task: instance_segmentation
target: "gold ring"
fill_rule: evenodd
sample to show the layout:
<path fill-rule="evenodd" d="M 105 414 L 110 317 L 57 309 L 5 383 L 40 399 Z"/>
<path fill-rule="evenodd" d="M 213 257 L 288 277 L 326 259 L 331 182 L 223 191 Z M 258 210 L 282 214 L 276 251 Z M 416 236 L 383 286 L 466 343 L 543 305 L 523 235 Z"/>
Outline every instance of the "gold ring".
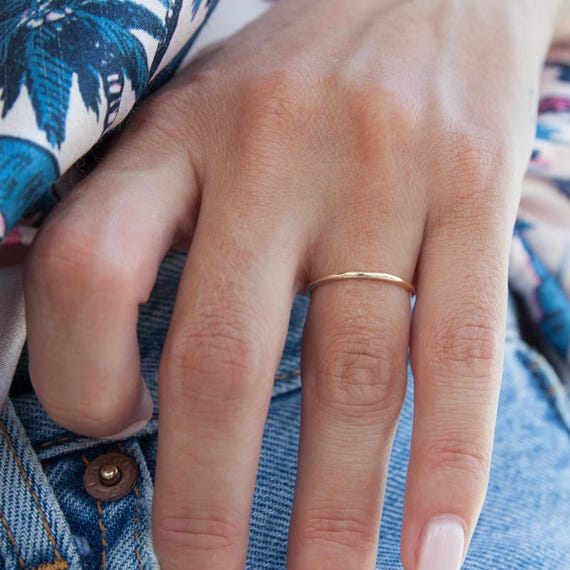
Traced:
<path fill-rule="evenodd" d="M 407 281 L 399 277 L 386 273 L 358 271 L 347 272 L 327 275 L 313 281 L 308 284 L 305 291 L 305 295 L 310 297 L 311 291 L 316 287 L 323 284 L 339 280 L 352 279 L 365 279 L 381 281 L 391 283 L 406 289 L 411 296 L 415 296 L 415 289 L 413 285 Z"/>

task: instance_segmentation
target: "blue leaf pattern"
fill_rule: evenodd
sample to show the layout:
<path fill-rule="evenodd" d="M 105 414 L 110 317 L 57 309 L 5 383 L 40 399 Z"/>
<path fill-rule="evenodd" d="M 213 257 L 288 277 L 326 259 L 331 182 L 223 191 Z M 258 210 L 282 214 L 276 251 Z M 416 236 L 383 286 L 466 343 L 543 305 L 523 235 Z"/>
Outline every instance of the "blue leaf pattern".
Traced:
<path fill-rule="evenodd" d="M 34 107 L 37 123 L 52 146 L 60 147 L 65 139 L 65 127 L 73 75 L 77 74 L 81 95 L 86 108 L 99 114 L 101 108 L 100 81 L 104 86 L 110 77 L 118 74 L 131 81 L 136 97 L 142 95 L 148 76 L 148 65 L 145 47 L 132 31 L 141 30 L 160 40 L 164 32 L 164 25 L 156 15 L 139 3 L 126 0 L 34 0 L 30 2 L 11 2 L 0 29 L 0 89 L 2 89 L 3 117 L 11 110 L 25 83 Z M 107 117 L 105 127 L 113 122 Z M 113 101 L 107 101 L 109 107 L 113 107 Z M 104 93 L 109 96 L 110 92 L 107 88 Z M 95 81 L 96 73 L 101 80 Z M 114 96 L 120 98 L 120 92 Z"/>
<path fill-rule="evenodd" d="M 539 281 L 535 289 L 535 300 L 541 310 L 541 315 L 538 321 L 538 327 L 543 336 L 555 349 L 564 360 L 568 355 L 570 344 L 570 301 L 566 295 L 557 277 L 549 272 L 525 236 L 525 230 L 532 230 L 532 225 L 527 222 L 518 221 L 515 227 L 515 234 L 518 238 L 527 252 L 529 260 Z"/>
<path fill-rule="evenodd" d="M 68 116 L 73 90 L 101 126 L 98 135 L 91 129 L 87 136 L 92 146 L 103 133 L 114 127 L 121 107 L 125 86 L 129 83 L 137 100 L 148 92 L 149 79 L 162 63 L 177 26 L 184 0 L 157 0 L 165 11 L 161 16 L 150 9 L 143 0 L 0 0 L 0 115 L 3 119 L 10 118 L 17 102 L 26 92 L 32 106 L 38 132 L 43 134 L 49 148 L 44 149 L 17 137 L 0 137 L 0 149 L 3 153 L 0 192 L 0 241 L 3 236 L 3 227 L 8 230 L 28 208 L 39 201 L 38 192 L 49 195 L 49 188 L 59 174 L 57 158 L 67 138 Z M 189 0 L 192 21 L 202 7 L 206 7 L 199 22 L 189 30 L 192 34 L 178 55 L 183 55 L 216 3 L 210 0 Z M 181 58 L 175 56 L 160 74 L 159 80 L 163 80 L 174 72 Z M 18 192 L 18 169 L 12 168 L 12 163 L 29 170 L 29 177 L 22 175 Z M 157 48 L 153 55 L 148 50 L 152 47 Z M 29 160 L 23 158 L 27 152 Z"/>
<path fill-rule="evenodd" d="M 41 54 L 42 44 L 42 38 L 35 36 L 31 36 L 26 47 L 26 60 L 28 67 L 26 74 L 26 85 L 36 112 L 36 118 L 39 128 L 45 132 L 49 143 L 53 146 L 61 143 L 65 130 L 66 111 L 69 106 L 73 70 L 66 62 L 54 56 L 49 52 Z"/>
<path fill-rule="evenodd" d="M 57 179 L 59 175 L 59 168 L 54 155 L 46 149 L 27 140 L 4 136 L 0 136 L 0 195 L 5 222 L 8 226 L 13 225 L 28 207 L 41 200 L 46 191 Z"/>

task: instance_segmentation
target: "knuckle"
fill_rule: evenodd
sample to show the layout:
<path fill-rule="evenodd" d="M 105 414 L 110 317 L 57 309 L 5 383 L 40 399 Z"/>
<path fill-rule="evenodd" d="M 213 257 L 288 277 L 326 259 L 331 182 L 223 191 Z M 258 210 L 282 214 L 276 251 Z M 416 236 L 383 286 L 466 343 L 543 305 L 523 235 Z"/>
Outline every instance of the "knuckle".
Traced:
<path fill-rule="evenodd" d="M 203 518 L 187 515 L 174 516 L 174 514 L 153 519 L 153 538 L 157 552 L 167 557 L 173 552 L 214 552 L 233 550 L 239 548 L 243 540 L 243 534 L 235 523 L 224 518 Z"/>
<path fill-rule="evenodd" d="M 138 158 L 143 167 L 149 167 L 149 160 L 159 163 L 178 157 L 188 161 L 189 155 L 199 150 L 200 146 L 196 141 L 203 143 L 208 140 L 206 133 L 210 132 L 213 119 L 210 112 L 211 106 L 206 104 L 211 98 L 211 83 L 217 81 L 202 73 L 188 81 L 175 81 L 173 86 L 168 86 L 143 103 L 133 114 L 128 126 L 129 138 L 136 143 L 130 145 L 128 154 L 121 165 L 129 169 L 139 166 Z"/>
<path fill-rule="evenodd" d="M 445 140 L 441 146 L 441 153 L 438 166 L 442 179 L 442 186 L 450 191 L 440 193 L 443 201 L 440 206 L 452 216 L 462 212 L 475 211 L 486 211 L 486 204 L 491 203 L 494 208 L 503 203 L 502 198 L 507 194 L 499 189 L 511 187 L 512 167 L 505 150 L 509 145 L 501 141 L 499 136 L 489 130 L 467 126 L 462 129 L 454 129 L 445 133 Z"/>
<path fill-rule="evenodd" d="M 346 88 L 346 103 L 354 150 L 358 158 L 368 164 L 377 164 L 379 160 L 385 159 L 393 155 L 395 148 L 402 146 L 408 148 L 417 130 L 417 119 L 412 103 L 408 104 L 409 97 L 400 90 L 395 90 L 386 84 L 370 81 L 352 81 Z"/>
<path fill-rule="evenodd" d="M 465 129 L 461 131 L 449 133 L 449 138 L 446 146 L 447 164 L 451 174 L 456 178 L 455 183 L 459 182 L 470 189 L 474 187 L 480 191 L 485 190 L 494 176 L 503 171 L 506 164 L 506 157 L 496 136 L 489 132 L 481 133 L 471 129 Z"/>
<path fill-rule="evenodd" d="M 263 140 L 276 135 L 289 138 L 296 133 L 310 115 L 309 111 L 314 108 L 316 90 L 312 81 L 305 78 L 302 73 L 291 65 L 276 67 L 270 71 L 257 74 L 243 88 L 241 99 L 243 103 L 241 124 L 245 131 Z"/>
<path fill-rule="evenodd" d="M 317 359 L 316 367 L 315 396 L 318 402 L 326 406 L 333 406 L 342 408 L 343 413 L 351 413 L 351 409 L 357 417 L 367 411 L 374 415 L 381 411 L 399 410 L 403 397 L 405 387 L 399 376 L 396 362 L 401 360 L 401 356 L 391 353 L 384 345 L 360 331 L 338 331 L 321 350 Z"/>
<path fill-rule="evenodd" d="M 64 408 L 59 398 L 51 399 L 45 396 L 41 398 L 42 404 L 53 421 L 66 429 L 94 437 L 107 437 L 124 429 L 125 407 L 121 399 L 116 398 L 109 398 L 101 397 L 101 393 L 97 390 L 97 397 L 91 397 L 87 393 L 80 401 L 74 402 L 67 401 Z"/>
<path fill-rule="evenodd" d="M 473 441 L 453 440 L 447 439 L 433 442 L 425 449 L 424 459 L 426 471 L 431 474 L 439 472 L 450 473 L 456 473 L 462 481 L 467 476 L 471 480 L 483 481 L 487 479 L 492 453 L 491 448 Z"/>
<path fill-rule="evenodd" d="M 40 287 L 47 292 L 56 294 L 63 289 L 67 291 L 74 290 L 84 293 L 86 291 L 116 294 L 123 290 L 127 290 L 132 281 L 134 274 L 130 261 L 121 254 L 120 248 L 107 248 L 89 232 L 89 228 L 77 227 L 71 223 L 53 224 L 40 234 L 32 247 L 26 270 L 26 281 L 29 285 Z"/>
<path fill-rule="evenodd" d="M 176 339 L 168 349 L 165 360 L 166 372 L 169 378 L 169 385 L 179 393 L 181 397 L 194 399 L 199 398 L 216 401 L 239 402 L 251 395 L 251 391 L 258 383 L 262 368 L 262 350 L 261 335 L 256 333 L 247 315 L 236 313 L 232 315 L 220 314 L 218 308 L 195 319 L 194 324 L 179 332 Z M 194 378 L 201 381 L 188 381 Z"/>
<path fill-rule="evenodd" d="M 320 509 L 315 512 L 310 511 L 304 514 L 302 523 L 301 540 L 306 543 L 316 543 L 324 545 L 339 546 L 357 551 L 368 551 L 376 548 L 377 538 L 377 533 L 374 515 L 370 512 L 353 509 L 334 509 Z"/>
<path fill-rule="evenodd" d="M 112 168 L 113 172 L 120 173 L 144 170 L 154 167 L 159 168 L 166 162 L 170 164 L 177 160 L 181 163 L 190 161 L 189 147 L 186 143 L 188 136 L 184 139 L 181 125 L 186 123 L 178 116 L 178 124 L 166 114 L 158 109 L 159 101 L 153 102 L 137 110 L 129 122 L 128 127 L 123 136 L 129 140 L 130 144 L 126 145 L 116 145 L 111 156 L 106 157 L 106 164 L 108 168 Z"/>
<path fill-rule="evenodd" d="M 430 348 L 429 353 L 435 366 L 443 370 L 449 370 L 450 374 L 480 379 L 489 378 L 499 371 L 502 362 L 503 336 L 498 320 L 492 317 L 497 311 L 484 305 L 480 307 L 466 308 L 444 317 L 433 323 L 430 333 Z"/>
<path fill-rule="evenodd" d="M 89 262 L 92 256 L 92 252 L 86 245 L 81 233 L 74 228 L 70 227 L 63 228 L 61 224 L 57 225 L 48 223 L 39 233 L 34 242 L 30 252 L 26 276 L 28 280 L 36 282 L 44 288 L 50 288 L 54 281 L 59 285 L 61 281 L 68 283 L 67 277 L 78 276 L 86 272 L 90 266 Z"/>

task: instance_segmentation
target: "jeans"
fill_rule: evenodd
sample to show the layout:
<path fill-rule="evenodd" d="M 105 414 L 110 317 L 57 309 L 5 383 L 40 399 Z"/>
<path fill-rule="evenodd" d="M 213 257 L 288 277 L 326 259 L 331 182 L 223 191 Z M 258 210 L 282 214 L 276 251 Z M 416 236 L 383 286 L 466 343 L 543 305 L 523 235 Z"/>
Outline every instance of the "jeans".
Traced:
<path fill-rule="evenodd" d="M 146 569 L 158 567 L 152 548 L 150 518 L 157 445 L 158 413 L 140 434 L 120 443 L 83 437 L 63 429 L 49 419 L 33 394 L 24 392 L 8 399 L 0 418 L 0 557 L 6 569 Z M 521 339 L 517 315 L 511 298 L 506 336 L 505 369 L 501 392 L 490 481 L 486 500 L 464 567 L 468 570 L 499 569 L 570 570 L 570 400 L 548 362 Z M 247 569 L 285 569 L 288 524 L 293 496 L 300 417 L 300 343 L 308 301 L 299 295 L 294 302 L 287 339 L 277 374 L 264 436 L 253 507 Z M 399 553 L 400 528 L 413 413 L 413 378 L 410 372 L 407 393 L 391 457 L 376 567 L 388 570 L 401 568 Z M 140 310 L 139 331 L 143 374 L 156 401 L 157 369 L 184 258 L 182 254 L 169 254 L 162 266 L 151 299 Z M 139 472 L 133 489 L 122 498 L 111 501 L 96 500 L 86 492 L 82 477 L 88 464 L 109 451 L 126 454 L 135 461 Z M 27 375 L 25 354 L 17 373 L 20 383 Z"/>

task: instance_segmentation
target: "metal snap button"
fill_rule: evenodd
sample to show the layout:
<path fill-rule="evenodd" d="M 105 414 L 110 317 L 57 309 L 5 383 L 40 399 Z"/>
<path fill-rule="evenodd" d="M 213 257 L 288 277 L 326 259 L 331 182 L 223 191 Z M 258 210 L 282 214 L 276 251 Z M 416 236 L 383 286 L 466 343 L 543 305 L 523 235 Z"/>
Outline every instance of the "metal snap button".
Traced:
<path fill-rule="evenodd" d="M 122 498 L 128 494 L 134 487 L 138 479 L 138 469 L 136 464 L 132 458 L 127 455 L 120 453 L 108 453 L 98 457 L 89 464 L 85 470 L 83 478 L 84 486 L 88 494 L 97 499 L 105 501 L 114 501 Z"/>

